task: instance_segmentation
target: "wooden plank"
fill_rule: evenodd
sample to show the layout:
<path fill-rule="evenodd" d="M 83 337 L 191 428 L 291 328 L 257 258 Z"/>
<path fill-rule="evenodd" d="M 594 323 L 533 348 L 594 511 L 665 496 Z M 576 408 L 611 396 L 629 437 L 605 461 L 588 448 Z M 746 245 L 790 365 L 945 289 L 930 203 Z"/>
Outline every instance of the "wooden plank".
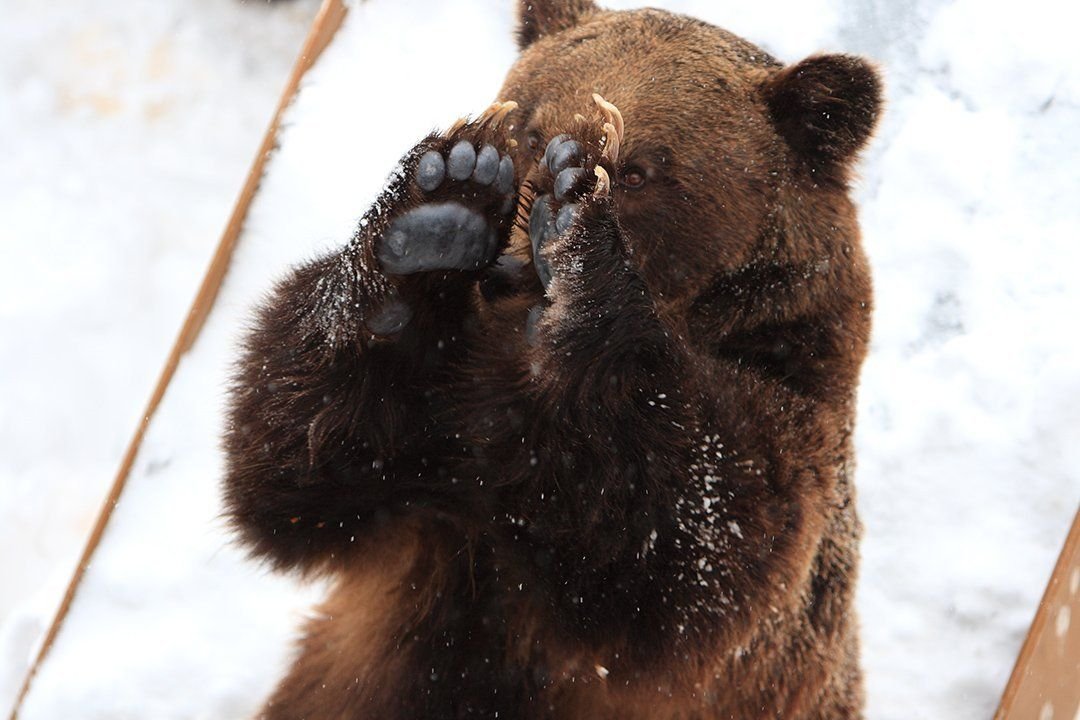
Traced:
<path fill-rule="evenodd" d="M 278 131 L 283 113 L 292 101 L 306 72 L 311 68 L 331 41 L 344 20 L 347 10 L 343 0 L 323 0 L 286 85 L 233 211 L 184 323 L 168 357 L 139 424 L 121 462 L 118 472 L 92 529 L 61 601 L 32 664 L 26 673 L 10 717 L 16 720 L 36 674 L 48 655 L 76 596 L 79 587 L 123 491 L 149 425 L 183 356 L 195 343 L 216 300 L 249 209 L 262 178 L 266 163 L 276 145 Z"/>
<path fill-rule="evenodd" d="M 1073 720 L 1080 717 L 1080 512 L 1078 512 L 1052 575 L 1002 698 L 994 720 Z"/>

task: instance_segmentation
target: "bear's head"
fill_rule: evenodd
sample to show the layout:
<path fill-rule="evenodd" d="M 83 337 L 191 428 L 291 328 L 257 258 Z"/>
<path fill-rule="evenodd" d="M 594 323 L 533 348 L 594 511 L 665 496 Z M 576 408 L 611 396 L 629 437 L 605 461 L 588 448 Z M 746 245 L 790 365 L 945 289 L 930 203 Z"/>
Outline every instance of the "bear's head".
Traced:
<path fill-rule="evenodd" d="M 612 177 L 618 218 L 631 253 L 659 305 L 692 344 L 714 353 L 727 354 L 820 397 L 850 396 L 868 340 L 871 288 L 848 186 L 856 156 L 872 134 L 882 100 L 878 74 L 862 59 L 844 55 L 817 55 L 787 67 L 751 43 L 699 20 L 654 9 L 625 12 L 604 11 L 588 0 L 519 0 L 519 56 L 499 96 L 519 103 L 512 130 L 521 150 L 517 159 L 519 177 L 526 177 L 538 164 L 548 140 L 571 125 L 576 114 L 595 113 L 594 92 L 617 106 L 625 121 L 625 136 Z"/>

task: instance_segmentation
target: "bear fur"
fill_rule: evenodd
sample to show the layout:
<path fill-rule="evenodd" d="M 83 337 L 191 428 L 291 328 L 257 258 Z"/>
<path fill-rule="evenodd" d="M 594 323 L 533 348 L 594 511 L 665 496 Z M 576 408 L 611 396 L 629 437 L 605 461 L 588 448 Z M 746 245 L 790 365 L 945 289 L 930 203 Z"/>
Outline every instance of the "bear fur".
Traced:
<path fill-rule="evenodd" d="M 606 12 L 586 0 L 521 0 L 519 55 L 495 105 L 478 118 L 425 139 L 409 153 L 346 247 L 292 271 L 260 308 L 233 380 L 225 439 L 227 512 L 252 554 L 281 570 L 333 577 L 331 595 L 306 627 L 294 664 L 263 711 L 266 718 L 858 718 L 863 704 L 853 597 L 859 531 L 852 485 L 855 394 L 870 331 L 871 283 L 848 186 L 853 164 L 875 127 L 882 96 L 876 73 L 863 59 L 822 54 L 787 67 L 741 38 L 697 20 L 657 10 Z"/>

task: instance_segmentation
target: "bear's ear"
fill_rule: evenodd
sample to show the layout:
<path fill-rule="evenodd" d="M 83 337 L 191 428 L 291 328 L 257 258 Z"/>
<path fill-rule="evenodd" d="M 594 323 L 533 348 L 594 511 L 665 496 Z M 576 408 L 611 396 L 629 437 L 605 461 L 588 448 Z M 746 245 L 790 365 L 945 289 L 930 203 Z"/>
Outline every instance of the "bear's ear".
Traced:
<path fill-rule="evenodd" d="M 843 169 L 866 143 L 875 127 L 882 102 L 882 87 L 877 71 L 865 59 L 841 54 L 816 55 L 783 69 L 767 81 L 764 88 L 766 100 L 774 123 L 789 145 L 816 169 Z"/>
<path fill-rule="evenodd" d="M 586 15 L 596 12 L 599 8 L 590 0 L 518 0 L 519 23 L 517 32 L 519 48 L 523 50 L 541 37 L 573 27 Z"/>

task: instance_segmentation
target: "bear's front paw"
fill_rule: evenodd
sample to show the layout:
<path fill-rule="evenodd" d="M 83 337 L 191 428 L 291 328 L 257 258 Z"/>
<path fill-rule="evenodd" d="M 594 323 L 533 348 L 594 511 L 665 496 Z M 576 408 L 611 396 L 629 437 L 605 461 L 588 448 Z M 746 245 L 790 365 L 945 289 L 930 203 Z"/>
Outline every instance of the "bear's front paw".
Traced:
<path fill-rule="evenodd" d="M 497 102 L 472 123 L 459 122 L 444 135 L 429 138 L 409 156 L 413 159 L 405 170 L 411 175 L 408 191 L 411 208 L 393 220 L 374 247 L 384 273 L 399 275 L 435 270 L 475 270 L 491 264 L 508 235 L 516 192 L 514 163 L 508 154 L 512 144 L 501 121 L 518 106 L 512 102 Z"/>
<path fill-rule="evenodd" d="M 528 230 L 536 272 L 546 290 L 555 274 L 549 254 L 554 251 L 552 240 L 566 234 L 580 216 L 583 204 L 590 197 L 607 197 L 610 193 L 611 183 L 608 169 L 617 166 L 619 148 L 623 135 L 623 123 L 621 114 L 616 107 L 594 94 L 594 99 L 604 118 L 603 123 L 592 123 L 578 115 L 578 126 L 573 132 L 557 135 L 548 144 L 541 163 L 540 178 L 536 185 L 537 193 L 530 212 Z"/>

